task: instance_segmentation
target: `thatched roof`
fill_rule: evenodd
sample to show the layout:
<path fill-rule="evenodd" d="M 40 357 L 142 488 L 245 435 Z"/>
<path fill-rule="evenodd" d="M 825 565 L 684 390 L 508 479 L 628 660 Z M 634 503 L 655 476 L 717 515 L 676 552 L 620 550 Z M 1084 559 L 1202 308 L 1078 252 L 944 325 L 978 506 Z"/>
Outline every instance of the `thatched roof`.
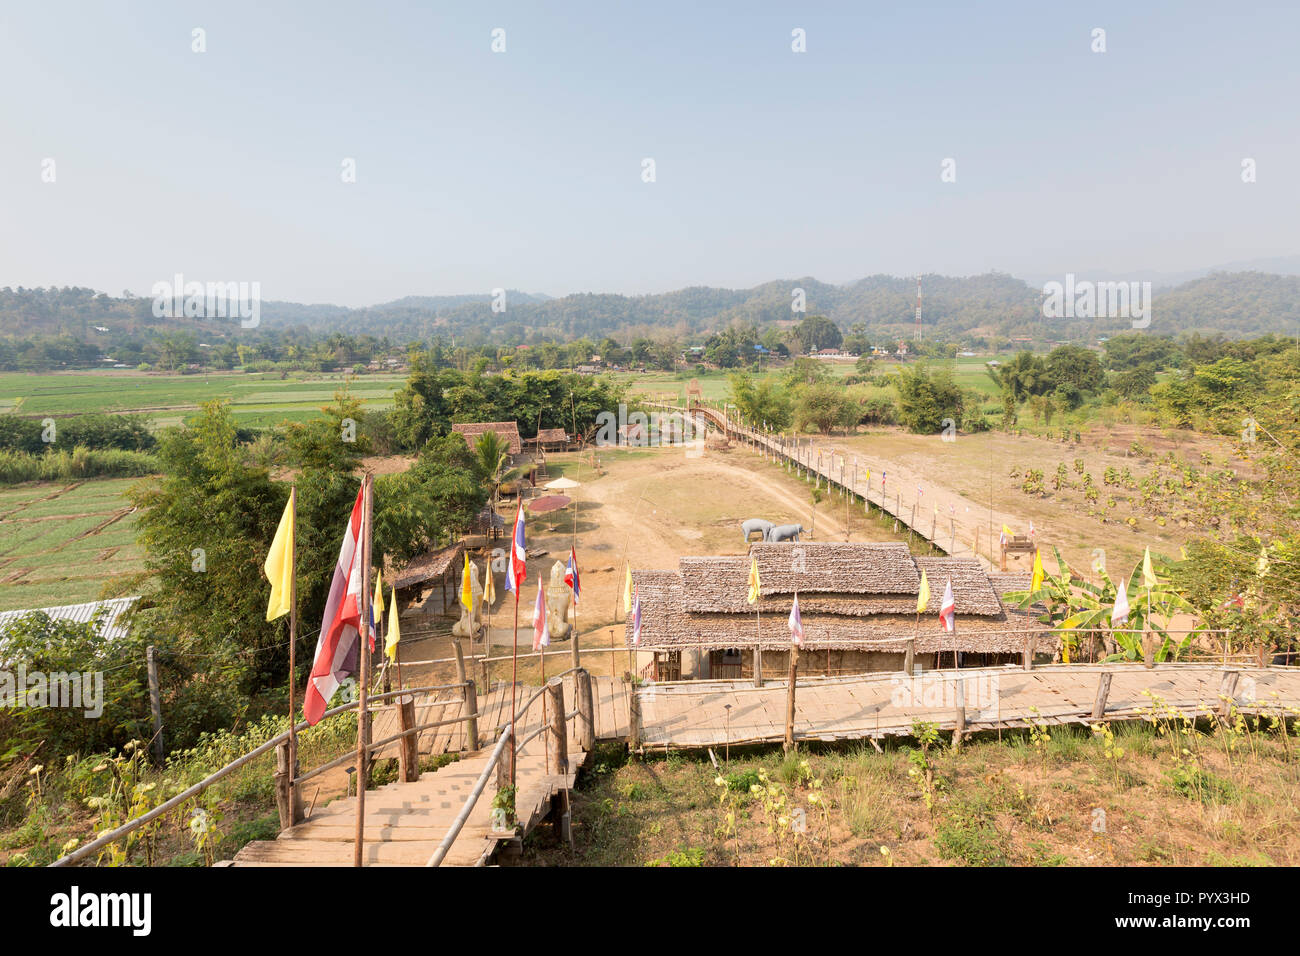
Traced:
<path fill-rule="evenodd" d="M 958 614 L 955 633 L 944 632 L 935 615 L 923 614 L 918 625 L 915 614 L 877 615 L 873 617 L 804 613 L 804 601 L 800 599 L 805 649 L 851 649 L 903 653 L 908 639 L 916 635 L 916 653 L 956 650 L 987 653 L 1021 653 L 1029 626 L 1021 621 Z M 760 643 L 765 650 L 783 650 L 791 647 L 786 615 L 680 614 L 671 611 L 674 586 L 668 583 L 662 589 L 663 601 L 642 591 L 642 648 L 670 649 L 702 643 L 717 646 L 752 647 Z M 1056 645 L 1047 628 L 1039 625 L 1034 628 L 1038 645 L 1045 651 Z M 629 646 L 632 638 L 630 622 L 626 632 Z"/>
<path fill-rule="evenodd" d="M 442 577 L 459 560 L 464 548 L 463 543 L 457 543 L 449 547 L 425 553 L 412 560 L 398 573 L 392 577 L 391 586 L 397 589 L 403 589 L 424 583 Z"/>
<path fill-rule="evenodd" d="M 452 431 L 465 437 L 468 446 L 472 449 L 479 436 L 488 431 L 496 432 L 501 438 L 507 442 L 509 453 L 513 455 L 522 454 L 522 444 L 516 421 L 512 422 L 462 423 L 452 425 Z"/>
<path fill-rule="evenodd" d="M 991 575 L 974 559 L 911 556 L 904 544 L 759 544 L 750 547 L 759 568 L 761 597 L 753 606 L 747 602 L 750 556 L 682 557 L 677 571 L 633 571 L 633 578 L 642 602 L 642 647 L 677 647 L 700 643 L 781 649 L 789 646 L 788 619 L 794 587 L 798 587 L 807 647 L 900 651 L 916 630 L 918 653 L 954 650 L 1001 653 L 1022 652 L 1026 630 L 1034 630 L 1045 649 L 1054 646 L 1046 628 L 1000 601 L 1000 592 L 1029 582 L 1018 575 Z M 937 620 L 937 605 L 950 578 L 957 606 L 956 637 L 943 631 Z M 925 570 L 931 589 L 930 606 L 918 621 L 915 610 L 921 570 Z M 625 632 L 630 645 L 631 622 Z"/>
<path fill-rule="evenodd" d="M 535 437 L 526 440 L 527 444 L 550 443 L 565 443 L 569 440 L 566 431 L 562 428 L 549 428 L 547 429 L 540 429 Z"/>
<path fill-rule="evenodd" d="M 750 552 L 758 564 L 762 595 L 816 592 L 829 592 L 845 594 L 917 594 L 921 577 L 905 544 L 879 544 L 759 542 L 751 545 Z"/>
<path fill-rule="evenodd" d="M 986 616 L 996 616 L 1002 613 L 1003 607 L 999 597 L 979 561 L 973 558 L 929 557 L 917 557 L 913 559 L 918 568 L 926 573 L 931 593 L 931 605 L 937 611 L 938 603 L 942 598 L 947 581 L 951 579 L 957 613 Z"/>

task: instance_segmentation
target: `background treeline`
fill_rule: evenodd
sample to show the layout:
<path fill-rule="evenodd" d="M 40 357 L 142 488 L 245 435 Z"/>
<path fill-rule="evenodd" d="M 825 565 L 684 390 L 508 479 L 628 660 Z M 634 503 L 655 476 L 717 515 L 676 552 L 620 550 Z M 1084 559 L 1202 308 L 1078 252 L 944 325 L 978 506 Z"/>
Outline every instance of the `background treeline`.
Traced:
<path fill-rule="evenodd" d="M 247 367 L 257 362 L 320 369 L 382 361 L 440 340 L 449 349 L 496 350 L 586 341 L 597 346 L 608 338 L 627 349 L 637 340 L 696 346 L 736 325 L 753 326 L 760 336 L 772 328 L 790 328 L 803 316 L 791 312 L 794 290 L 803 289 L 807 315 L 824 315 L 841 329 L 879 345 L 911 337 L 916 297 L 915 278 L 875 275 L 843 286 L 807 278 L 769 282 L 743 291 L 700 286 L 645 296 L 584 293 L 554 298 L 507 290 L 504 312 L 493 312 L 491 296 L 409 297 L 365 308 L 262 302 L 260 328 L 243 330 L 235 320 L 155 319 L 150 297 L 112 297 L 87 288 L 0 289 L 0 370 L 41 370 L 114 364 L 172 369 L 198 364 L 213 368 Z M 1004 273 L 969 277 L 923 276 L 925 336 L 970 348 L 1003 350 L 1020 338 L 1039 348 L 1062 341 L 1085 341 L 1126 330 L 1128 319 L 1048 320 L 1041 313 L 1041 290 Z M 1257 272 L 1215 273 L 1154 293 L 1153 321 L 1164 335 L 1219 332 L 1233 338 L 1300 331 L 1300 277 Z M 531 367 L 570 367 L 590 358 L 574 354 L 533 363 Z M 655 362 L 644 349 L 637 362 Z"/>
<path fill-rule="evenodd" d="M 865 425 L 899 424 L 916 433 L 936 433 L 949 426 L 965 432 L 1029 424 L 1041 426 L 1078 426 L 1126 407 L 1130 418 L 1150 424 L 1228 434 L 1241 431 L 1254 408 L 1272 399 L 1300 378 L 1300 344 L 1294 339 L 1270 335 L 1246 340 L 1194 335 L 1180 339 L 1130 332 L 1106 340 L 1101 350 L 1063 344 L 1042 355 L 1024 349 L 1002 361 L 984 365 L 987 382 L 982 388 L 959 382 L 955 346 L 924 346 L 920 361 L 907 364 L 882 362 L 863 355 L 852 375 L 836 378 L 822 361 L 797 357 L 775 375 L 760 375 L 758 362 L 731 375 L 730 397 L 746 420 L 773 428 L 828 432 Z"/>

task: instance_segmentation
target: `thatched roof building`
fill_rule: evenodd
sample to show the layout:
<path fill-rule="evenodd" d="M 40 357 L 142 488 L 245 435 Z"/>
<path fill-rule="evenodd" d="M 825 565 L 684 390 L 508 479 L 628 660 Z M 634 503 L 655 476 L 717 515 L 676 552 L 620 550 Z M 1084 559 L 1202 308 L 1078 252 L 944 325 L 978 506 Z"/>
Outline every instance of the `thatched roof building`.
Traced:
<path fill-rule="evenodd" d="M 807 649 L 854 649 L 900 655 L 914 636 L 916 653 L 1022 654 L 1027 633 L 1034 631 L 1039 651 L 1051 650 L 1055 643 L 1044 627 L 1001 601 L 1002 592 L 1029 585 L 1027 576 L 990 574 L 974 559 L 912 556 L 902 544 L 754 543 L 748 556 L 682 557 L 677 570 L 633 570 L 633 582 L 642 603 L 641 650 L 672 650 L 703 645 L 783 651 L 791 646 L 787 620 L 794 594 L 798 593 Z M 947 582 L 951 580 L 956 604 L 956 631 L 949 635 L 935 619 Z M 917 620 L 916 605 L 922 570 L 928 578 L 931 594 L 928 609 Z M 754 605 L 747 603 L 751 557 L 759 568 L 760 598 Z M 631 622 L 625 632 L 631 645 Z"/>
<path fill-rule="evenodd" d="M 488 431 L 496 432 L 507 444 L 509 452 L 512 456 L 521 454 L 523 449 L 517 423 L 509 422 L 470 423 L 452 424 L 452 432 L 463 435 L 468 445 L 472 450 L 479 436 Z"/>

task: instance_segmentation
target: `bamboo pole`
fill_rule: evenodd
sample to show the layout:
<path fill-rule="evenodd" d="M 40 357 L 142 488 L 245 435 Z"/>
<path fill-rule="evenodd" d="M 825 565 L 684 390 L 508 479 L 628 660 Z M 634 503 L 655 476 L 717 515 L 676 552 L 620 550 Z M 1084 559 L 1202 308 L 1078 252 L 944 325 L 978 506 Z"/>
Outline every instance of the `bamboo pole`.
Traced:
<path fill-rule="evenodd" d="M 796 701 L 796 688 L 799 648 L 797 644 L 792 643 L 791 646 L 788 679 L 784 753 L 789 754 L 795 749 L 794 730 L 794 721 Z"/>
<path fill-rule="evenodd" d="M 291 554 L 290 615 L 288 702 L 289 713 L 288 764 L 288 787 L 289 803 L 294 815 L 293 823 L 299 822 L 301 799 L 295 781 L 298 772 L 297 755 L 296 712 L 295 697 L 296 661 L 297 599 L 296 577 L 297 569 L 296 547 L 297 529 L 297 505 L 296 484 L 293 484 L 290 493 L 291 522 L 294 530 Z"/>
<path fill-rule="evenodd" d="M 370 618 L 370 586 L 373 490 L 371 475 L 367 474 L 363 479 L 363 496 L 361 605 L 359 618 L 358 651 L 360 663 L 360 693 L 358 710 L 357 747 L 357 799 L 354 838 L 354 868 L 363 866 L 364 841 L 365 795 L 368 772 L 368 701 Z"/>

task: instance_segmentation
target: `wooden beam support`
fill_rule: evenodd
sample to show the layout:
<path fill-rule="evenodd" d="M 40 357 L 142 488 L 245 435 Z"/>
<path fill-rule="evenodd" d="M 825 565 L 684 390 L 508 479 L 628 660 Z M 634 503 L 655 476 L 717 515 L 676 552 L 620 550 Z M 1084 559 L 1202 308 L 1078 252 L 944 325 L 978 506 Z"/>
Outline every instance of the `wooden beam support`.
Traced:
<path fill-rule="evenodd" d="M 568 773 L 567 735 L 565 713 L 563 679 L 554 678 L 546 684 L 546 712 L 548 725 L 546 750 L 548 774 L 562 775 Z"/>
<path fill-rule="evenodd" d="M 412 733 L 399 739 L 398 744 L 398 752 L 400 780 L 410 783 L 417 781 L 419 774 L 418 733 Z M 396 709 L 399 731 L 407 731 L 416 726 L 415 707 L 414 697 L 410 695 L 399 698 L 396 702 Z"/>
<path fill-rule="evenodd" d="M 1103 719 L 1113 674 L 1108 671 L 1100 673 L 1096 695 L 1091 716 L 1095 720 Z"/>
<path fill-rule="evenodd" d="M 588 671 L 579 669 L 575 674 L 575 689 L 578 715 L 575 730 L 576 745 L 585 753 L 591 753 L 595 746 L 594 709 L 594 699 L 592 677 Z"/>

